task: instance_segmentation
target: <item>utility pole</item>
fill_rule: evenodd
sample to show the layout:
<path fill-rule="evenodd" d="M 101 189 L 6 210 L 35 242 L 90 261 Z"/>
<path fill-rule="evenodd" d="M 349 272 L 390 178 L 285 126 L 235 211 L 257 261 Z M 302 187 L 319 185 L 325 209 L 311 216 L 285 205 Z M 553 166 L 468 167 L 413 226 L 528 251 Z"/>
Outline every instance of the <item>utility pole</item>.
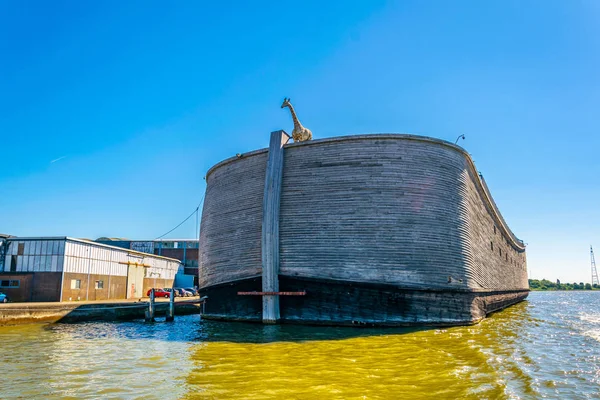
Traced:
<path fill-rule="evenodd" d="M 592 285 L 592 286 L 600 284 L 597 271 L 596 266 L 593 249 L 590 245 L 591 262 Z"/>

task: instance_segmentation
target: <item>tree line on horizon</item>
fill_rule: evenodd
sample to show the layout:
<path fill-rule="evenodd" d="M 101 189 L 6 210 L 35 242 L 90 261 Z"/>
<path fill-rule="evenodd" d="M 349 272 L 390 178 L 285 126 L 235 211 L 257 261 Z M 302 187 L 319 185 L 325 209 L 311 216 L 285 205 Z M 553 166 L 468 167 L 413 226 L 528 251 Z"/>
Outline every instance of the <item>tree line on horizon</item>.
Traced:
<path fill-rule="evenodd" d="M 550 281 L 546 279 L 539 280 L 535 279 L 529 279 L 529 288 L 532 290 L 546 291 L 561 290 L 600 290 L 600 286 L 598 284 L 594 284 L 593 286 L 589 283 L 561 283 L 559 279 L 555 282 Z"/>

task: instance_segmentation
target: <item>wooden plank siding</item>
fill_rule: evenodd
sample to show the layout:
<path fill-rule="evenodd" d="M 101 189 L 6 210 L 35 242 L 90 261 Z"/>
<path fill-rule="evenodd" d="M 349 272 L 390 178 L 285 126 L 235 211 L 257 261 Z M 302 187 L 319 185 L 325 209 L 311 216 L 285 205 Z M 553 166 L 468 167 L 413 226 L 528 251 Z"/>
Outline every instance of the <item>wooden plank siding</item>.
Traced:
<path fill-rule="evenodd" d="M 282 276 L 352 282 L 381 283 L 416 289 L 431 288 L 466 291 L 528 290 L 524 245 L 508 228 L 479 176 L 469 155 L 461 148 L 445 141 L 411 135 L 379 134 L 341 137 L 285 145 L 279 226 L 280 252 L 280 272 Z M 267 151 L 261 150 L 224 161 L 209 169 L 200 236 L 200 287 L 206 287 L 261 275 L 261 222 Z"/>
<path fill-rule="evenodd" d="M 200 287 L 261 275 L 262 269 L 261 253 L 262 213 L 266 167 L 268 152 L 264 150 L 227 160 L 214 167 L 207 173 L 206 182 L 207 186 L 202 213 L 202 221 L 200 233 L 199 278 Z"/>

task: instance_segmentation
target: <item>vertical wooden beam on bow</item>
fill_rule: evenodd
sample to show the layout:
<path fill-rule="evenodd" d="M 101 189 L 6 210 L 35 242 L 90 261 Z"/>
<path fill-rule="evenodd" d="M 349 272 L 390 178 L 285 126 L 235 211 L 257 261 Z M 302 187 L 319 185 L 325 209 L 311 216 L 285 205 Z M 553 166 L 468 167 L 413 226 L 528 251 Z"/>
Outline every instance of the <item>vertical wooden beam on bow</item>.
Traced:
<path fill-rule="evenodd" d="M 271 133 L 268 159 L 267 163 L 263 202 L 262 233 L 262 292 L 279 292 L 279 283 L 278 279 L 279 267 L 279 225 L 280 203 L 282 184 L 284 152 L 284 145 L 289 141 L 290 137 L 285 131 L 281 130 Z M 263 295 L 262 315 L 263 323 L 274 324 L 280 319 L 279 296 L 275 295 Z"/>

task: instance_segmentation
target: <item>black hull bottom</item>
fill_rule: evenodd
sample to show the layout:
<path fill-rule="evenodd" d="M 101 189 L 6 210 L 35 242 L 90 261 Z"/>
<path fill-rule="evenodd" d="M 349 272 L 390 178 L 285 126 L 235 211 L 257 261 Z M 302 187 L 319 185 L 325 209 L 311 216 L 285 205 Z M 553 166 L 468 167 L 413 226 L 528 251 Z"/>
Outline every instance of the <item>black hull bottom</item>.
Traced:
<path fill-rule="evenodd" d="M 528 296 L 529 290 L 509 291 L 493 291 L 479 292 L 448 290 L 420 290 L 401 288 L 389 285 L 303 279 L 279 276 L 280 291 L 285 292 L 307 291 L 305 296 L 280 296 L 280 322 L 287 323 L 330 325 L 373 326 L 440 326 L 465 325 L 477 323 L 489 313 L 497 311 L 524 300 Z M 262 322 L 262 297 L 254 295 L 237 295 L 238 292 L 262 291 L 261 277 L 258 277 L 201 289 L 201 296 L 208 296 L 203 317 L 209 319 L 235 320 L 258 322 Z"/>

